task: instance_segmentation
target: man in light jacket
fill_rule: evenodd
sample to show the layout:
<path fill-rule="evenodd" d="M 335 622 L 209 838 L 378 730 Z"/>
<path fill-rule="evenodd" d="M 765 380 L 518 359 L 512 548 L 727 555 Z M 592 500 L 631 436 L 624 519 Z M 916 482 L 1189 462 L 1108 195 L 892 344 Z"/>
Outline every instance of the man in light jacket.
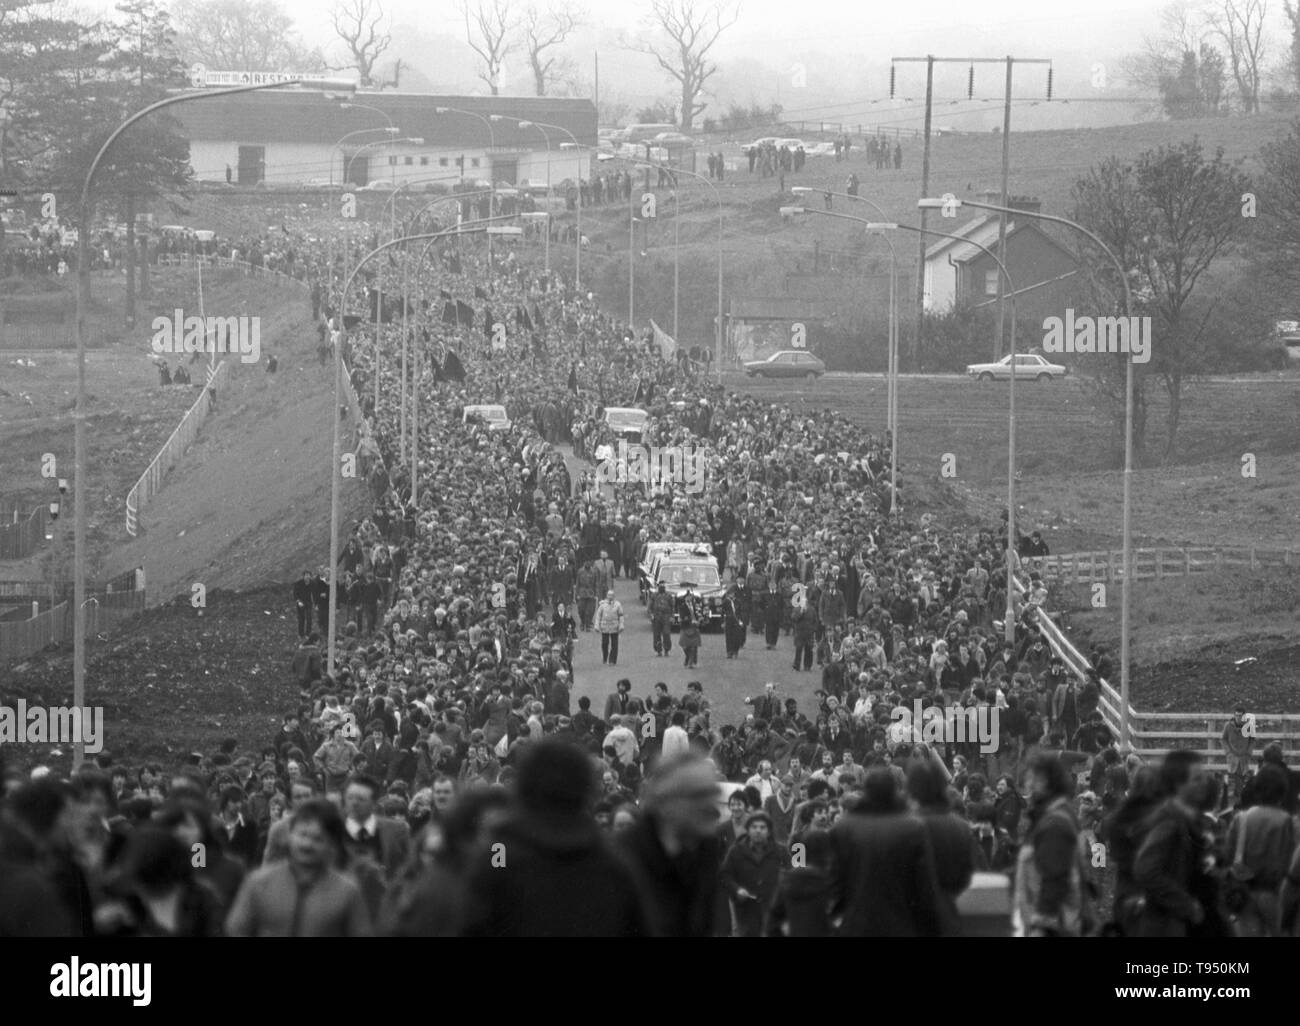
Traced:
<path fill-rule="evenodd" d="M 595 628 L 601 635 L 602 664 L 617 665 L 619 634 L 623 631 L 625 624 L 624 609 L 615 597 L 615 592 L 611 589 L 606 592 L 606 598 L 598 605 L 595 616 Z"/>

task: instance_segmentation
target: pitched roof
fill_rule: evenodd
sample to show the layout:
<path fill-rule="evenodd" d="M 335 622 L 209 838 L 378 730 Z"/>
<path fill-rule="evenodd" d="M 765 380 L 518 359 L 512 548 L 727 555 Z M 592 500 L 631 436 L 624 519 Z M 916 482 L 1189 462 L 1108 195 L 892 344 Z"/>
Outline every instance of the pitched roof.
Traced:
<path fill-rule="evenodd" d="M 597 121 L 595 107 L 588 98 L 447 96 L 395 92 L 359 93 L 348 101 L 369 106 L 344 109 L 333 95 L 313 90 L 281 91 L 271 90 L 210 99 L 178 106 L 173 110 L 190 140 L 229 140 L 244 144 L 279 143 L 331 145 L 349 132 L 380 127 L 387 123 L 375 109 L 389 116 L 402 137 L 423 137 L 426 147 L 486 147 L 490 132 L 483 118 L 495 114 L 558 126 L 571 132 L 581 146 L 597 146 Z M 556 150 L 569 136 L 546 126 L 522 128 L 511 120 L 491 121 L 491 136 L 498 148 L 545 149 L 543 130 Z M 437 107 L 455 108 L 470 114 L 451 112 L 438 114 Z"/>
<path fill-rule="evenodd" d="M 951 230 L 951 234 L 971 239 L 984 245 L 988 245 L 990 236 L 996 240 L 998 227 L 998 215 L 990 214 L 981 214 L 961 226 Z M 977 246 L 947 238 L 940 238 L 926 249 L 924 260 L 928 261 L 954 248 L 953 260 L 961 262 L 980 252 Z M 1008 219 L 1008 235 L 1014 222 Z"/>

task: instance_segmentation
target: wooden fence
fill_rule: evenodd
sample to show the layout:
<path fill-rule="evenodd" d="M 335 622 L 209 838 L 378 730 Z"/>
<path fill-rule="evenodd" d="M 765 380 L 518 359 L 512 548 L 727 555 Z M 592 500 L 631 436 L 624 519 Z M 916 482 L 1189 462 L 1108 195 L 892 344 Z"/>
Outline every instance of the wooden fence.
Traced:
<path fill-rule="evenodd" d="M 1245 546 L 1233 547 L 1142 548 L 1133 550 L 1133 580 L 1160 580 L 1166 577 L 1230 570 L 1249 570 L 1300 567 L 1300 550 Z M 1022 559 L 1022 569 L 1039 571 L 1046 580 L 1062 584 L 1112 582 L 1123 579 L 1123 554 L 1121 550 L 1064 554 Z"/>
<path fill-rule="evenodd" d="M 0 666 L 8 665 L 33 655 L 52 645 L 71 644 L 74 638 L 73 602 L 70 582 L 59 582 L 54 589 L 61 597 L 55 606 L 25 620 L 13 622 L 0 622 Z M 111 626 L 144 611 L 146 599 L 142 569 L 128 572 L 139 588 L 117 589 L 113 587 L 120 579 L 108 583 L 103 590 L 92 590 L 88 586 L 85 604 L 85 632 L 88 644 Z M 34 594 L 49 596 L 49 586 L 31 582 L 0 582 L 0 587 L 14 597 L 16 588 L 34 588 Z"/>

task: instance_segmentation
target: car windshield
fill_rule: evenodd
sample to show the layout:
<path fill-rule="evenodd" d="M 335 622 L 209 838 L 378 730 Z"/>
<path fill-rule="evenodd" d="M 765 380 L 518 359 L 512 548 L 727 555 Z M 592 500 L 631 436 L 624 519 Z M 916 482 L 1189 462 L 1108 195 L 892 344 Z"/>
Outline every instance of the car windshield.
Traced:
<path fill-rule="evenodd" d="M 715 586 L 719 584 L 719 577 L 717 569 L 711 566 L 703 565 L 694 565 L 690 566 L 672 566 L 664 567 L 661 571 L 659 579 L 666 584 L 673 586 L 683 585 L 688 583 L 697 586 Z"/>

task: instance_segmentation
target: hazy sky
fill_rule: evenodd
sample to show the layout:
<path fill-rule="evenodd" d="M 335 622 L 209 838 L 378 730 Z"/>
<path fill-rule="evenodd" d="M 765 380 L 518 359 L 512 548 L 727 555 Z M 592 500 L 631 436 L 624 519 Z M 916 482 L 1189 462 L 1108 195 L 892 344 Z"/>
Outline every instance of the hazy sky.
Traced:
<path fill-rule="evenodd" d="M 1144 36 L 1157 34 L 1166 0 L 1092 0 L 1069 4 L 1056 0 L 933 0 L 920 4 L 833 0 L 740 0 L 740 17 L 712 51 L 722 70 L 711 82 L 710 112 L 716 116 L 731 102 L 766 105 L 777 101 L 796 116 L 871 118 L 888 94 L 890 56 L 997 57 L 1008 55 L 1053 59 L 1056 97 L 1086 97 L 1087 103 L 1028 108 L 1029 99 L 1043 97 L 1045 69 L 1017 70 L 1015 96 L 1025 99 L 1026 114 L 1043 127 L 1105 122 L 1108 109 L 1120 121 L 1132 120 L 1132 111 L 1119 111 L 1112 98 L 1134 94 L 1119 70 L 1121 58 L 1140 49 Z M 394 44 L 378 65 L 383 72 L 397 56 L 416 73 L 403 80 L 407 88 L 467 93 L 484 91 L 476 76 L 476 59 L 464 41 L 465 26 L 452 0 L 381 0 L 394 34 Z M 589 95 L 594 54 L 600 54 L 601 97 L 637 105 L 673 97 L 673 82 L 647 57 L 619 48 L 620 38 L 643 31 L 650 0 L 578 0 L 587 7 L 588 20 L 564 47 L 576 61 L 584 95 Z M 331 0 L 281 0 L 296 21 L 301 41 L 337 55 L 337 39 L 330 25 Z M 998 115 L 976 104 L 936 109 L 936 118 L 961 128 L 987 130 Z M 1286 58 L 1288 29 L 1280 0 L 1271 0 L 1266 66 L 1280 65 Z M 936 98 L 965 98 L 967 68 L 951 64 L 936 71 Z M 531 82 L 521 53 L 508 58 L 503 94 L 532 95 Z M 898 96 L 913 99 L 924 94 L 924 72 L 919 67 L 899 69 Z M 977 69 L 976 98 L 1002 94 L 1001 68 Z M 1102 90 L 1089 83 L 1097 65 L 1104 65 L 1109 79 Z M 111 8 L 112 0 L 80 0 L 100 9 Z M 796 67 L 806 67 L 805 81 L 796 85 Z"/>

